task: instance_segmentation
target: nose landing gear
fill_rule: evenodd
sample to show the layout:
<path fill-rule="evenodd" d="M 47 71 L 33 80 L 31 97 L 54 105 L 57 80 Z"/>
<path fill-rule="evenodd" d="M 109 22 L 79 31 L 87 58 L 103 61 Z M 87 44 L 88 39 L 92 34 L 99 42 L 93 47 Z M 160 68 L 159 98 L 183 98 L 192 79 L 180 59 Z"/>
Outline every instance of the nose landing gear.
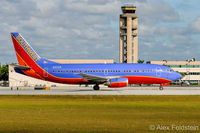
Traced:
<path fill-rule="evenodd" d="M 95 86 L 94 84 L 93 90 L 99 90 L 100 88 L 98 84 L 96 84 Z"/>
<path fill-rule="evenodd" d="M 159 90 L 163 90 L 163 86 L 171 84 L 169 83 L 161 83 L 159 89 Z"/>

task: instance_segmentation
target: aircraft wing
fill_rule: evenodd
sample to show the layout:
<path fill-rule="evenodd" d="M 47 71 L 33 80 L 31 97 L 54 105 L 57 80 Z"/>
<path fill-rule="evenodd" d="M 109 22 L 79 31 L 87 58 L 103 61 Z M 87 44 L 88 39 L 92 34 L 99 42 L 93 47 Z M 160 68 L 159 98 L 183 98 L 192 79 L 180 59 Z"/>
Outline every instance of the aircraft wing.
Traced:
<path fill-rule="evenodd" d="M 13 64 L 15 65 L 11 65 L 21 70 L 27 70 L 32 68 L 30 67 L 21 65 Z"/>
<path fill-rule="evenodd" d="M 93 75 L 86 74 L 80 73 L 81 74 L 77 74 L 81 76 L 86 80 L 91 82 L 102 83 L 106 82 L 108 79 L 104 77 Z"/>

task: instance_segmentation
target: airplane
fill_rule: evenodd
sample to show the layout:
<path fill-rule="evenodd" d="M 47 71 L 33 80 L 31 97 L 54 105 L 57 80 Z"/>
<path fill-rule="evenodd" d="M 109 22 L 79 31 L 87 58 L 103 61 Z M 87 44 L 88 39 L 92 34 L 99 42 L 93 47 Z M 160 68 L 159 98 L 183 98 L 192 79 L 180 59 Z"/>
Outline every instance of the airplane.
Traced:
<path fill-rule="evenodd" d="M 40 57 L 22 36 L 20 33 L 14 32 L 10 34 L 11 36 L 17 57 L 18 63 L 14 68 L 15 71 L 21 74 L 35 78 L 47 81 L 66 84 L 89 84 L 94 85 L 93 88 L 95 90 L 100 90 L 99 84 L 103 84 L 111 88 L 126 87 L 130 84 L 160 84 L 159 89 L 162 90 L 164 85 L 168 85 L 172 82 L 181 78 L 182 76 L 178 73 L 174 71 L 170 68 L 166 66 L 151 64 L 126 63 L 111 63 L 105 64 L 101 63 L 97 64 L 63 64 L 59 63 Z"/>

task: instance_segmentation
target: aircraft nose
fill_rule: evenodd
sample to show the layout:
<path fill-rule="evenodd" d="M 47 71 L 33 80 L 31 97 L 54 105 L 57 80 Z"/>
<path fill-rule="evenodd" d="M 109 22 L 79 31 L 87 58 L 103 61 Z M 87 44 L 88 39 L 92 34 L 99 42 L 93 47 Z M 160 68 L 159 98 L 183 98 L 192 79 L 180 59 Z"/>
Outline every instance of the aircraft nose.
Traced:
<path fill-rule="evenodd" d="M 174 72 L 171 73 L 170 78 L 172 81 L 175 81 L 183 77 L 182 76 L 180 73 L 174 71 Z"/>
<path fill-rule="evenodd" d="M 182 75 L 180 73 L 176 72 L 176 75 L 177 79 L 176 80 L 183 78 L 182 77 Z"/>

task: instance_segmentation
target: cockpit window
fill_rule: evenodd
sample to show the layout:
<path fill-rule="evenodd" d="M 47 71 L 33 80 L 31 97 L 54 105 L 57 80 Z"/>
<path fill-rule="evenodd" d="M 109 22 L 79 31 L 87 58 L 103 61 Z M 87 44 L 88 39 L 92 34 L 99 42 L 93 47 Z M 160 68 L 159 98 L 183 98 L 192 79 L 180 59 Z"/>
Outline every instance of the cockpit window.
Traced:
<path fill-rule="evenodd" d="M 172 72 L 174 70 L 170 69 L 167 69 L 168 72 Z"/>

